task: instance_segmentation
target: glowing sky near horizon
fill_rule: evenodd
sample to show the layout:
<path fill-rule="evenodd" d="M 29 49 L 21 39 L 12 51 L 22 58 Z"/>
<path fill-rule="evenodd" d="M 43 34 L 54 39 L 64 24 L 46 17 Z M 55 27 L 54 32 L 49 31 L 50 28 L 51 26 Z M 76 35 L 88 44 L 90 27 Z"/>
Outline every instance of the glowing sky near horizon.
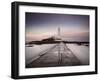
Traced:
<path fill-rule="evenodd" d="M 89 16 L 87 15 L 79 15 L 63 14 L 54 14 L 48 13 L 50 14 L 46 13 L 32 13 L 26 12 L 25 17 L 25 33 L 26 41 L 42 40 L 43 39 L 53 36 L 57 36 L 57 32 L 58 34 L 57 30 L 59 26 L 61 30 L 61 36 L 63 40 L 78 41 L 89 41 Z"/>

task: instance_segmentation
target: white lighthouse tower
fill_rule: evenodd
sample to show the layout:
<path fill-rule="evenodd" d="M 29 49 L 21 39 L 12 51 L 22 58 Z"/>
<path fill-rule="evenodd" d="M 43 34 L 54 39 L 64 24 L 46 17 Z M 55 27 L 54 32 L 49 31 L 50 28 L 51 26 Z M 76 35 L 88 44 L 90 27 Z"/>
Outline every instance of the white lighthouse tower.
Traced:
<path fill-rule="evenodd" d="M 61 41 L 61 31 L 59 26 L 57 32 L 57 36 L 56 39 L 55 37 L 56 41 Z"/>
<path fill-rule="evenodd" d="M 60 38 L 60 27 L 58 27 L 58 35 Z"/>

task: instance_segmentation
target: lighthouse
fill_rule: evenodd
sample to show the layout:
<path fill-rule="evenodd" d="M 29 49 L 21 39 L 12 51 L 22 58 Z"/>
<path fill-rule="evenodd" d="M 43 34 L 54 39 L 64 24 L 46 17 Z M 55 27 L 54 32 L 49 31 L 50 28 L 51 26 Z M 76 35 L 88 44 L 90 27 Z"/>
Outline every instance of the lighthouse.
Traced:
<path fill-rule="evenodd" d="M 60 27 L 58 27 L 57 32 L 57 37 L 55 37 L 56 42 L 57 41 L 61 41 L 61 32 Z"/>
<path fill-rule="evenodd" d="M 60 37 L 60 27 L 58 27 L 58 37 Z"/>

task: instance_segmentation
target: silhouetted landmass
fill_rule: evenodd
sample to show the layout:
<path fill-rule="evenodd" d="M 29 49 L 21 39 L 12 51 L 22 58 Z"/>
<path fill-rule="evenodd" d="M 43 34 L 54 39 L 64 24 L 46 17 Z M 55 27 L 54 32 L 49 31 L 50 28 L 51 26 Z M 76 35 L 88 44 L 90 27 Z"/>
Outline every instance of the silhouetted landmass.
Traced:
<path fill-rule="evenodd" d="M 32 45 L 30 44 L 38 44 L 36 45 L 45 44 L 51 44 L 63 42 L 64 43 L 75 43 L 79 45 L 84 44 L 89 44 L 89 42 L 85 42 L 77 41 L 64 41 L 58 38 L 53 37 L 49 37 L 51 38 L 44 39 L 40 41 L 31 41 L 26 43 L 26 46 L 28 44 Z"/>
<path fill-rule="evenodd" d="M 59 43 L 62 41 L 29 41 L 31 42 L 25 43 L 27 44 L 51 44 L 55 43 Z M 89 44 L 89 42 L 85 42 L 75 41 L 63 41 L 62 42 L 67 43 L 75 43 L 80 45 L 83 44 Z"/>

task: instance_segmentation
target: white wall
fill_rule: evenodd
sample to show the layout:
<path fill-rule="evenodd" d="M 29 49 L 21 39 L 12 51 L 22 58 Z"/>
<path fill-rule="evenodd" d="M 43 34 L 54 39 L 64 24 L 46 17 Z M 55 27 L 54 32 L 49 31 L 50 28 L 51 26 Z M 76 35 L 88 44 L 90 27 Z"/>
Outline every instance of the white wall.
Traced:
<path fill-rule="evenodd" d="M 11 60 L 11 2 L 15 0 L 1 0 L 0 3 L 0 81 L 12 81 L 14 80 L 10 78 L 10 71 L 11 65 L 10 67 L 11 63 L 10 64 Z M 79 5 L 95 6 L 98 6 L 99 8 L 98 11 L 99 9 L 100 10 L 100 6 L 99 6 L 100 4 L 100 0 L 20 0 L 23 1 L 39 2 L 50 3 L 66 4 Z M 98 81 L 100 80 L 100 74 L 96 75 L 89 75 L 73 76 L 59 77 L 47 78 L 43 78 L 35 79 L 33 80 L 36 81 L 34 80 L 41 81 L 48 81 L 46 80 L 51 81 L 51 80 L 54 81 L 95 81 L 93 80 Z M 33 79 L 26 79 L 26 81 L 32 81 Z M 98 23 L 100 20 L 100 15 L 99 16 L 98 15 L 98 20 L 99 18 Z M 100 43 L 98 43 L 98 44 L 100 48 Z M 99 24 L 98 28 L 100 26 L 100 22 Z M 98 60 L 100 63 L 100 58 Z M 100 31 L 100 28 L 97 29 Z M 100 65 L 99 63 L 99 67 L 100 69 Z M 97 41 L 100 41 L 100 37 L 99 40 Z M 100 11 L 99 12 L 99 15 L 100 14 Z M 98 56 L 99 58 L 100 56 L 100 55 Z M 100 32 L 99 33 L 100 35 Z M 99 71 L 100 73 L 100 70 Z"/>

